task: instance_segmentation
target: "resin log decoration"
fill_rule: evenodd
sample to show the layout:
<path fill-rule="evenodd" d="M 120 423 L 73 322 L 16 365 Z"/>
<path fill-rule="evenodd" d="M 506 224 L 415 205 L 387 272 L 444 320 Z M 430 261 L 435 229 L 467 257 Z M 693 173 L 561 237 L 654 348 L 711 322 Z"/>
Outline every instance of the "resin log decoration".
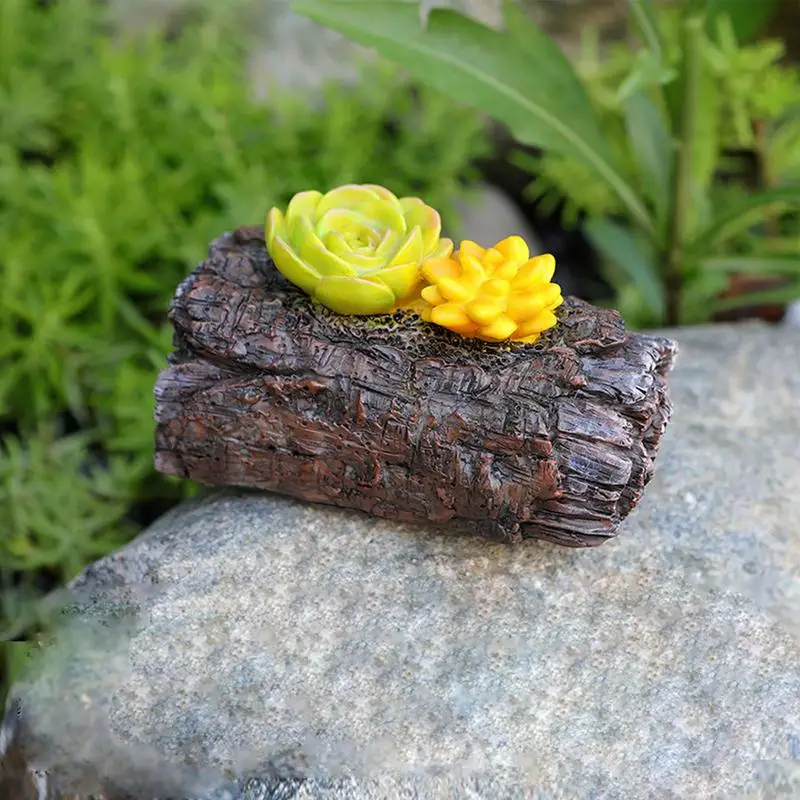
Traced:
<path fill-rule="evenodd" d="M 156 469 L 206 484 L 258 488 L 400 521 L 423 521 L 508 542 L 537 537 L 572 547 L 597 545 L 615 535 L 619 524 L 637 503 L 653 473 L 655 454 L 671 413 L 666 377 L 678 348 L 670 339 L 626 332 L 618 314 L 569 297 L 558 310 L 558 324 L 533 344 L 466 339 L 407 310 L 376 316 L 342 316 L 313 301 L 281 275 L 266 252 L 262 228 L 242 228 L 213 242 L 207 259 L 179 286 L 170 311 L 176 349 L 156 385 Z"/>

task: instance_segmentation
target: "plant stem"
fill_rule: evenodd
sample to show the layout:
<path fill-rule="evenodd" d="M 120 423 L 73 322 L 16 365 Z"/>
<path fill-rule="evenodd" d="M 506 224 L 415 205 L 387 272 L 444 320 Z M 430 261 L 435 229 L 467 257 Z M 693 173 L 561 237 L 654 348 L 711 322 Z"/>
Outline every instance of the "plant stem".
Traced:
<path fill-rule="evenodd" d="M 699 88 L 702 65 L 701 40 L 704 20 L 701 16 L 689 16 L 684 23 L 684 71 L 679 123 L 679 139 L 677 149 L 677 157 L 667 241 L 667 257 L 664 275 L 667 299 L 666 320 L 668 325 L 679 325 L 681 316 L 681 297 L 684 249 L 687 232 L 687 224 L 692 206 L 692 152 L 695 139 L 699 96 Z"/>
<path fill-rule="evenodd" d="M 772 169 L 768 144 L 766 124 L 763 119 L 758 119 L 751 122 L 754 136 L 754 151 L 756 159 L 756 172 L 757 188 L 761 190 L 775 188 L 777 181 Z M 779 216 L 773 213 L 772 209 L 765 209 L 765 226 L 769 237 L 776 237 L 780 236 Z"/>

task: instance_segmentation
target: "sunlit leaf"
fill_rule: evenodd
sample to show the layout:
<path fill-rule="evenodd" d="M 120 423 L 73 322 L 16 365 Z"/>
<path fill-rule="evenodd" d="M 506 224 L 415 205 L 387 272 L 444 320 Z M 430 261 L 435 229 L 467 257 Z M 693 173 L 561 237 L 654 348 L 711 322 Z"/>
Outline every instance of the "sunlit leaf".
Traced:
<path fill-rule="evenodd" d="M 629 0 L 629 5 L 632 18 L 641 37 L 643 42 L 660 63 L 663 55 L 663 39 L 656 13 L 651 0 Z"/>
<path fill-rule="evenodd" d="M 554 57 L 552 41 L 530 21 L 525 21 L 512 3 L 506 4 L 506 12 L 515 29 L 513 36 L 487 27 L 451 10 L 435 9 L 430 12 L 425 30 L 420 23 L 418 3 L 405 0 L 298 0 L 291 5 L 295 11 L 344 34 L 360 44 L 373 47 L 418 78 L 458 100 L 485 111 L 509 127 L 519 142 L 567 154 L 587 165 L 613 188 L 635 219 L 648 230 L 653 227 L 645 206 L 622 175 L 601 131 L 598 119 L 573 69 L 563 56 Z M 525 24 L 524 44 L 516 27 Z"/>

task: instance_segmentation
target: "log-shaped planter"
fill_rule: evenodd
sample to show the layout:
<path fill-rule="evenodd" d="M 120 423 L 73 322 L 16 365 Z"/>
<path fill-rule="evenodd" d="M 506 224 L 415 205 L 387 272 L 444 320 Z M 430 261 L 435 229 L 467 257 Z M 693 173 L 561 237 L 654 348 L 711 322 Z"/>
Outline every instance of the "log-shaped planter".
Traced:
<path fill-rule="evenodd" d="M 373 317 L 343 317 L 313 303 L 279 274 L 266 253 L 262 229 L 242 228 L 213 242 L 207 260 L 179 286 L 169 314 L 175 329 L 175 351 L 157 383 L 156 469 L 206 484 L 254 487 L 402 521 L 424 521 L 508 541 L 537 537 L 570 546 L 594 546 L 615 535 L 619 524 L 637 503 L 653 473 L 655 454 L 671 413 L 666 378 L 678 348 L 666 338 L 626 332 L 618 314 L 569 297 L 559 310 L 560 322 L 534 345 L 489 343 L 462 338 L 409 312 Z"/>

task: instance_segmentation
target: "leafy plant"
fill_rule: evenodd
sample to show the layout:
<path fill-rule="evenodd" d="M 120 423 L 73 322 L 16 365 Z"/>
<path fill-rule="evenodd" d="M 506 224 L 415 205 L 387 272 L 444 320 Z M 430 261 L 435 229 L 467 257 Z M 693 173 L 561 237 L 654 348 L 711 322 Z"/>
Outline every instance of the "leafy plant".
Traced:
<path fill-rule="evenodd" d="M 724 166 L 726 173 L 739 168 L 733 163 L 724 164 L 724 153 L 758 148 L 762 171 L 771 176 L 797 177 L 800 152 L 794 146 L 797 142 L 800 107 L 800 77 L 796 68 L 782 65 L 783 45 L 775 40 L 740 47 L 733 36 L 733 26 L 728 17 L 716 17 L 717 38 L 702 37 L 703 60 L 707 69 L 699 86 L 701 103 L 694 144 L 694 171 L 701 184 L 707 186 L 717 167 Z M 581 52 L 574 65 L 600 118 L 605 135 L 612 140 L 624 163 L 626 174 L 636 181 L 637 163 L 633 151 L 627 146 L 629 137 L 641 136 L 646 129 L 628 129 L 625 105 L 631 103 L 631 91 L 646 81 L 651 58 L 650 51 L 633 51 L 625 44 L 612 44 L 603 59 L 599 56 L 596 32 L 584 29 Z M 575 222 L 580 211 L 596 215 L 625 212 L 606 185 L 590 174 L 581 175 L 589 184 L 578 194 L 571 190 L 578 166 L 556 154 L 546 153 L 531 166 L 541 176 L 534 187 L 534 194 L 545 195 L 552 192 L 556 204 L 565 193 L 568 201 L 565 211 L 568 222 Z M 680 9 L 668 7 L 657 14 L 665 66 L 659 68 L 666 86 L 677 78 L 683 53 Z M 762 128 L 769 125 L 769 138 Z"/>
<path fill-rule="evenodd" d="M 383 183 L 402 195 L 420 195 L 440 209 L 451 228 L 457 222 L 453 204 L 473 175 L 470 164 L 488 148 L 482 116 L 425 87 L 412 87 L 406 74 L 384 62 L 367 64 L 357 85 L 324 84 L 318 97 L 301 98 L 273 91 L 268 104 L 256 102 L 248 87 L 249 45 L 236 22 L 237 6 L 212 3 L 174 36 L 157 28 L 123 34 L 94 0 L 63 0 L 47 4 L 5 0 L 0 5 L 0 470 L 0 629 L 17 636 L 32 598 L 74 575 L 83 565 L 116 547 L 156 514 L 194 488 L 158 475 L 152 469 L 154 383 L 172 343 L 165 315 L 176 286 L 204 255 L 209 241 L 237 225 L 262 223 L 270 206 L 285 204 L 299 189 L 353 182 Z"/>
<path fill-rule="evenodd" d="M 53 429 L 46 428 L 22 442 L 18 437 L 5 436 L 0 454 L 0 513 L 6 527 L 0 547 L 3 566 L 18 571 L 50 568 L 58 571 L 58 577 L 64 580 L 71 578 L 88 562 L 108 552 L 120 544 L 126 533 L 124 519 L 129 501 L 131 484 L 140 478 L 141 466 L 128 456 L 118 456 L 102 461 L 92 454 L 88 437 L 78 434 L 58 437 Z"/>
<path fill-rule="evenodd" d="M 796 119 L 783 119 L 788 104 L 797 107 L 798 75 L 775 64 L 775 45 L 740 48 L 734 30 L 752 34 L 755 19 L 735 0 L 687 0 L 677 6 L 671 24 L 646 0 L 629 0 L 640 45 L 633 56 L 616 49 L 607 63 L 598 60 L 593 74 L 579 74 L 552 41 L 510 0 L 505 3 L 505 30 L 495 31 L 451 10 L 434 8 L 423 24 L 416 0 L 295 0 L 293 9 L 377 50 L 435 88 L 487 112 L 508 126 L 519 143 L 543 149 L 543 181 L 567 197 L 574 211 L 590 213 L 585 229 L 606 260 L 623 309 L 634 323 L 655 325 L 700 321 L 713 315 L 733 270 L 749 274 L 781 275 L 785 282 L 776 296 L 786 299 L 800 296 L 800 255 L 793 248 L 800 191 L 796 181 Z M 754 120 L 762 123 L 761 150 L 770 159 L 769 180 L 738 195 L 719 183 L 724 149 L 746 138 Z"/>

